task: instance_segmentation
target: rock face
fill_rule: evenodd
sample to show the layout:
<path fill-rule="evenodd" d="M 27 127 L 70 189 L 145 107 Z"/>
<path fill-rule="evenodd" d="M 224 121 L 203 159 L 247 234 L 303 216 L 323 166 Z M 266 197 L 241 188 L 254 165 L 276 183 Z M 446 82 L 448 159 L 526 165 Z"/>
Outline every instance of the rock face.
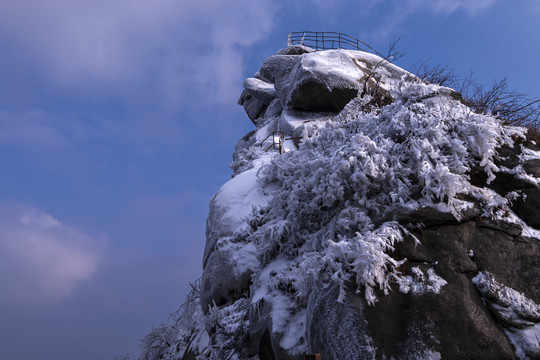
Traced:
<path fill-rule="evenodd" d="M 479 291 L 472 280 L 478 274 L 487 272 L 507 286 L 527 296 L 533 303 L 540 304 L 540 285 L 539 278 L 540 248 L 536 239 L 522 237 L 520 228 L 513 225 L 495 222 L 488 219 L 476 219 L 454 224 L 430 226 L 417 233 L 420 244 L 405 241 L 397 246 L 394 257 L 408 259 L 402 268 L 403 276 L 417 276 L 419 268 L 424 275 L 430 268 L 447 282 L 438 293 L 428 292 L 400 292 L 397 286 L 388 295 L 379 297 L 379 302 L 370 307 L 362 296 L 349 289 L 343 303 L 336 304 L 337 293 L 336 287 L 322 289 L 310 299 L 308 317 L 308 336 L 310 353 L 321 353 L 324 359 L 438 358 L 433 354 L 439 354 L 441 359 L 516 359 L 515 351 L 505 332 L 517 331 L 519 322 L 530 328 L 540 321 L 538 309 L 530 315 L 513 322 L 506 321 L 493 310 L 502 305 L 485 306 L 487 302 L 500 302 L 500 294 L 493 292 L 486 297 Z M 537 341 L 525 358 L 540 358 L 540 348 Z"/>
<path fill-rule="evenodd" d="M 255 245 L 239 241 L 235 238 L 235 234 L 247 225 L 241 221 L 251 214 L 252 206 L 267 205 L 267 196 L 254 185 L 256 181 L 256 171 L 252 169 L 240 174 L 220 189 L 210 202 L 210 211 L 207 222 L 206 244 L 203 257 L 203 266 L 204 270 L 200 292 L 201 306 L 204 313 L 214 304 L 220 306 L 228 305 L 242 297 L 244 292 L 249 288 L 253 271 L 259 265 Z"/>
<path fill-rule="evenodd" d="M 201 309 L 182 314 L 175 328 L 178 333 L 175 342 L 167 340 L 166 359 L 302 360 L 305 354 L 320 353 L 323 360 L 375 359 L 540 359 L 540 146 L 526 136 L 524 128 L 504 126 L 492 116 L 471 113 L 454 90 L 420 82 L 416 77 L 374 55 L 356 51 L 335 50 L 316 52 L 304 47 L 290 47 L 268 58 L 253 78 L 247 79 L 239 102 L 257 128 L 240 139 L 233 154 L 233 178 L 211 199 L 201 285 L 190 301 L 200 300 Z"/>

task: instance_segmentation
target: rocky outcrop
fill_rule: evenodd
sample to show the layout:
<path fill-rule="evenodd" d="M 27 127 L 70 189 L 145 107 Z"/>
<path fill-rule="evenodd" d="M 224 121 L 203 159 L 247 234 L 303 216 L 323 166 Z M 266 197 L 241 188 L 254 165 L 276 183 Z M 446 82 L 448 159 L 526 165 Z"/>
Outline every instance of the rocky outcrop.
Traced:
<path fill-rule="evenodd" d="M 209 260 L 205 267 L 205 282 L 226 283 L 228 293 L 258 291 L 250 294 L 251 304 L 246 310 L 249 314 L 249 353 L 262 359 L 301 359 L 303 353 L 321 353 L 324 360 L 361 359 L 495 359 L 539 358 L 540 346 L 534 339 L 539 335 L 540 317 L 537 313 L 540 302 L 540 241 L 535 229 L 540 229 L 540 147 L 520 135 L 513 135 L 513 139 L 497 140 L 492 147 L 481 150 L 475 140 L 468 144 L 463 159 L 472 159 L 470 167 L 445 185 L 433 185 L 436 189 L 463 181 L 460 192 L 453 194 L 452 209 L 447 198 L 439 203 L 430 202 L 427 187 L 448 175 L 439 167 L 440 174 L 423 183 L 413 176 L 403 180 L 410 200 L 390 201 L 369 215 L 371 226 L 378 228 L 394 222 L 409 232 L 391 248 L 390 255 L 397 267 L 387 288 L 382 285 L 369 297 L 351 278 L 340 285 L 334 282 L 317 283 L 305 298 L 297 298 L 295 306 L 287 296 L 303 291 L 288 277 L 284 262 L 269 272 L 263 243 L 257 243 L 259 264 L 243 274 L 247 280 L 223 279 L 223 273 L 234 273 L 230 265 Z M 418 105 L 422 110 L 415 116 L 424 116 L 426 109 L 442 99 L 451 107 L 465 106 L 452 89 L 421 87 L 398 99 L 392 98 L 391 92 L 397 93 L 396 84 L 415 83 L 411 75 L 369 54 L 345 51 L 308 52 L 304 48 L 279 52 L 265 61 L 256 75 L 244 82 L 245 92 L 258 101 L 258 114 L 247 111 L 258 126 L 254 133 L 240 142 L 235 151 L 235 164 L 249 163 L 246 153 L 253 157 L 265 156 L 252 150 L 274 129 L 281 129 L 293 137 L 309 137 L 318 132 L 322 123 L 334 119 L 331 114 L 343 110 L 352 99 L 367 99 L 357 111 L 363 111 L 401 101 L 402 107 L 414 112 Z M 395 146 L 409 141 L 405 130 L 398 131 L 390 116 L 388 134 Z M 328 203 L 321 202 L 319 219 L 330 218 L 338 200 Z M 226 291 L 203 292 L 203 307 L 216 302 Z M 284 210 L 287 218 L 296 206 L 302 206 L 300 199 L 286 199 Z M 291 328 L 304 329 L 305 333 L 293 337 L 285 330 L 284 321 Z M 354 201 L 356 190 L 344 190 L 343 203 Z M 272 298 L 258 293 L 266 286 L 277 289 Z M 248 233 L 257 232 L 264 220 L 256 220 Z M 247 234 L 238 243 L 249 244 L 256 238 Z M 375 185 L 367 199 L 378 191 L 401 192 L 393 189 L 383 190 Z M 456 137 L 440 148 L 444 151 L 460 140 Z M 430 149 L 430 135 L 418 142 Z M 322 171 L 316 168 L 305 174 L 307 182 L 314 172 Z M 498 286 L 497 290 L 485 280 L 486 275 Z M 222 307 L 234 302 L 232 294 Z M 259 191 L 266 192 L 265 185 L 260 182 Z M 309 229 L 315 231 L 319 225 L 315 222 Z M 327 176 L 339 177 L 340 170 Z M 276 294 L 288 294 L 279 301 Z M 246 167 L 239 167 L 240 177 Z M 345 211 L 335 211 L 341 218 Z M 433 162 L 439 155 L 430 155 Z M 333 151 L 345 151 L 342 146 Z"/>
<path fill-rule="evenodd" d="M 256 168 L 247 171 L 236 177 L 222 187 L 210 202 L 210 211 L 207 221 L 206 244 L 203 257 L 203 272 L 200 296 L 202 310 L 206 314 L 209 308 L 214 305 L 221 306 L 229 305 L 249 291 L 252 273 L 259 265 L 257 251 L 254 245 L 237 236 L 238 232 L 246 227 L 244 220 L 250 216 L 253 207 L 266 205 L 268 197 L 263 190 L 256 185 Z"/>
<path fill-rule="evenodd" d="M 290 47 L 268 58 L 254 76 L 246 80 L 240 102 L 257 128 L 239 140 L 233 155 L 233 176 L 210 201 L 201 286 L 194 291 L 201 306 L 194 322 L 191 316 L 179 317 L 177 341 L 164 352 L 183 358 L 253 360 L 300 360 L 308 353 L 320 353 L 325 360 L 374 359 L 540 359 L 540 148 L 521 128 L 505 126 L 489 115 L 472 113 L 454 90 L 421 82 L 412 75 L 374 55 L 356 51 L 335 50 L 319 52 L 303 47 Z"/>

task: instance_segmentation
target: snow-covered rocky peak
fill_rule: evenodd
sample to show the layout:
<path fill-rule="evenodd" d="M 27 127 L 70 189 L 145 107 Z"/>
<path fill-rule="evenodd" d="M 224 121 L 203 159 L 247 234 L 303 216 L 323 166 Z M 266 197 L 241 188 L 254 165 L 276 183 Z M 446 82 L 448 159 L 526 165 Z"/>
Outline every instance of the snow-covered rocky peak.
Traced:
<path fill-rule="evenodd" d="M 256 128 L 238 141 L 231 166 L 235 176 L 211 199 L 201 286 L 189 296 L 188 304 L 200 298 L 201 307 L 183 315 L 176 342 L 165 350 L 184 359 L 301 359 L 307 353 L 321 353 L 323 359 L 377 359 L 540 358 L 538 305 L 540 296 L 540 147 L 526 137 L 526 129 L 506 126 L 488 114 L 475 114 L 460 101 L 460 96 L 451 89 L 424 83 L 408 72 L 372 54 L 343 50 L 313 52 L 308 48 L 296 47 L 283 50 L 267 59 L 253 78 L 246 79 L 240 101 Z M 488 290 L 483 274 L 489 274 L 489 281 L 505 291 Z"/>
<path fill-rule="evenodd" d="M 360 94 L 372 93 L 376 95 L 377 100 L 387 102 L 391 101 L 389 92 L 405 79 L 413 77 L 410 73 L 373 54 L 360 51 L 344 50 L 333 50 L 314 52 L 304 47 L 292 47 L 297 51 L 286 51 L 282 50 L 265 60 L 260 69 L 252 78 L 247 79 L 244 83 L 245 90 L 240 97 L 239 103 L 244 106 L 248 115 L 256 125 L 261 125 L 267 120 L 278 115 L 283 109 L 291 109 L 316 112 L 338 112 L 351 100 Z"/>

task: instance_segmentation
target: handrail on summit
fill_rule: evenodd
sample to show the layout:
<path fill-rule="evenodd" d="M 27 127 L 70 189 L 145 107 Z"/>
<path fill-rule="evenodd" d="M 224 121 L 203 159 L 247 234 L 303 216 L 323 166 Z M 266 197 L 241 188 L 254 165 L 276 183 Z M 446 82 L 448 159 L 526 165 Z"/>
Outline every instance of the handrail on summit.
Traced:
<path fill-rule="evenodd" d="M 288 46 L 297 45 L 305 45 L 317 51 L 324 50 L 339 49 L 354 50 L 358 50 L 366 52 L 371 52 L 379 56 L 384 58 L 384 56 L 372 47 L 364 42 L 353 37 L 339 32 L 322 32 L 304 31 L 302 32 L 291 32 L 288 36 Z"/>

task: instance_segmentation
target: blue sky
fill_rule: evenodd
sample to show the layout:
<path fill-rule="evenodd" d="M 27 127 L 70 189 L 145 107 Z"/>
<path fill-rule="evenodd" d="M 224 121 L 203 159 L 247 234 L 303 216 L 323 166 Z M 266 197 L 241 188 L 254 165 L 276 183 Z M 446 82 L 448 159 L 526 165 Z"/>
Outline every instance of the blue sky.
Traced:
<path fill-rule="evenodd" d="M 406 55 L 396 63 L 405 68 L 427 59 L 432 64 L 447 64 L 463 75 L 473 70 L 477 79 L 486 84 L 507 76 L 510 86 L 532 96 L 539 96 L 540 4 L 533 0 L 350 0 L 260 1 L 178 0 L 3 0 L 0 6 L 0 239 L 0 359 L 108 359 L 125 353 L 138 354 L 138 340 L 180 306 L 191 282 L 200 275 L 208 200 L 230 176 L 229 164 L 236 140 L 254 127 L 236 103 L 244 78 L 252 75 L 266 57 L 285 45 L 289 31 L 340 31 L 358 38 L 385 53 L 389 43 L 403 35 L 398 48 Z"/>

